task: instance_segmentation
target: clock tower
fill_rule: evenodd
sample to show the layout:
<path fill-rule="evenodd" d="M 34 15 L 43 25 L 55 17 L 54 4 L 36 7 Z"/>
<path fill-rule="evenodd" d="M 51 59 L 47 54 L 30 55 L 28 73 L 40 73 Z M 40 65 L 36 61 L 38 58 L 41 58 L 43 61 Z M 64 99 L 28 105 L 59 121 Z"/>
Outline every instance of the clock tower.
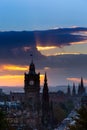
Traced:
<path fill-rule="evenodd" d="M 35 71 L 35 66 L 33 62 L 33 59 L 30 65 L 28 73 L 25 73 L 24 76 L 24 85 L 25 97 L 25 101 L 26 105 L 29 109 L 29 110 L 33 112 L 33 113 L 36 112 L 38 113 L 39 111 L 40 106 L 39 108 L 40 102 L 40 73 L 37 74 Z"/>

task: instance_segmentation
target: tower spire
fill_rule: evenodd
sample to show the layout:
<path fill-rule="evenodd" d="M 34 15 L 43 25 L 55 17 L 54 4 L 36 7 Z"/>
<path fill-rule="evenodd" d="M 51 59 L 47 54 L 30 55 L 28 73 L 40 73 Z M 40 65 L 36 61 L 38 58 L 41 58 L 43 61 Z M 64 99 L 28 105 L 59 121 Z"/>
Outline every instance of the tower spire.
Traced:
<path fill-rule="evenodd" d="M 48 90 L 47 77 L 46 73 L 45 72 L 44 83 L 43 89 L 42 100 L 42 123 L 45 127 L 46 126 L 48 125 L 49 117 L 49 95 Z"/>
<path fill-rule="evenodd" d="M 78 94 L 81 95 L 84 93 L 85 93 L 85 89 L 83 81 L 83 78 L 81 76 L 81 81 L 78 88 Z"/>
<path fill-rule="evenodd" d="M 76 94 L 75 83 L 73 83 L 72 95 L 75 96 Z"/>
<path fill-rule="evenodd" d="M 30 54 L 31 58 L 31 63 L 29 69 L 29 73 L 31 74 L 35 74 L 35 66 L 33 62 L 33 56 L 34 55 Z"/>
<path fill-rule="evenodd" d="M 45 71 L 45 73 L 44 84 L 45 85 L 46 84 L 47 86 L 47 76 Z"/>
<path fill-rule="evenodd" d="M 71 92 L 69 84 L 68 83 L 67 94 L 69 97 L 71 94 Z"/>
<path fill-rule="evenodd" d="M 33 54 L 31 53 L 30 55 L 31 59 L 31 63 L 33 63 Z"/>

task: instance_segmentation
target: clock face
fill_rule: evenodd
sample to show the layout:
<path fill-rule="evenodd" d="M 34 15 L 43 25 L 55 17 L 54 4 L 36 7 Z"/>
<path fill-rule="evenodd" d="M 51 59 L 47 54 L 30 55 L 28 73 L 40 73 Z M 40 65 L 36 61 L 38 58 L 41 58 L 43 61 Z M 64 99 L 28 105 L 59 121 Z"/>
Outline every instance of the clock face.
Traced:
<path fill-rule="evenodd" d="M 30 85 L 34 85 L 34 81 L 32 80 L 30 81 L 29 82 Z"/>

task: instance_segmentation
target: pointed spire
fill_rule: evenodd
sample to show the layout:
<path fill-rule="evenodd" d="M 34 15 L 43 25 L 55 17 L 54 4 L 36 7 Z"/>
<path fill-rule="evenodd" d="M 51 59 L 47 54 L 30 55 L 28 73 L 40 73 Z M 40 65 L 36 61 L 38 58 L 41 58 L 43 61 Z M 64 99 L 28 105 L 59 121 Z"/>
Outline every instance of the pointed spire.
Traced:
<path fill-rule="evenodd" d="M 84 87 L 83 82 L 83 78 L 81 76 L 81 87 L 83 88 Z"/>
<path fill-rule="evenodd" d="M 85 93 L 85 89 L 83 81 L 83 78 L 81 76 L 81 84 L 80 82 L 81 86 L 81 94 Z"/>
<path fill-rule="evenodd" d="M 46 73 L 45 72 L 44 83 L 43 89 L 42 100 L 42 119 L 43 125 L 46 125 L 48 124 L 49 118 L 48 120 L 49 116 L 49 95 L 48 90 L 47 77 Z M 47 124 L 45 124 L 45 123 L 46 123 Z"/>
<path fill-rule="evenodd" d="M 69 84 L 68 83 L 67 94 L 69 97 L 71 94 L 71 92 Z"/>
<path fill-rule="evenodd" d="M 29 71 L 30 74 L 35 74 L 35 66 L 33 62 L 33 59 L 32 59 L 30 64 Z"/>
<path fill-rule="evenodd" d="M 81 81 L 78 87 L 78 94 L 81 95 L 84 93 L 85 93 L 85 89 L 83 81 L 83 78 L 81 76 Z"/>
<path fill-rule="evenodd" d="M 44 95 L 44 93 L 48 95 L 48 89 L 47 78 L 46 71 L 45 73 L 44 82 L 43 93 Z"/>
<path fill-rule="evenodd" d="M 45 73 L 44 84 L 47 84 L 47 76 L 45 71 Z"/>
<path fill-rule="evenodd" d="M 79 83 L 78 88 L 78 95 L 81 95 L 81 85 Z"/>
<path fill-rule="evenodd" d="M 73 83 L 72 95 L 75 96 L 76 94 L 75 83 Z"/>

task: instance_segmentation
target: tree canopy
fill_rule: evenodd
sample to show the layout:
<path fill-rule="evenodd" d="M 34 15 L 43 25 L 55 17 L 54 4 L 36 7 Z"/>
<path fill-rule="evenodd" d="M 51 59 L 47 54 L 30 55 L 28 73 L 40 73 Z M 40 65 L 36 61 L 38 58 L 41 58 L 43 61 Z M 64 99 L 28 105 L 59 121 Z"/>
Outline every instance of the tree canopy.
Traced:
<path fill-rule="evenodd" d="M 87 106 L 83 106 L 78 110 L 77 111 L 77 115 L 75 119 L 75 123 L 76 124 L 72 125 L 69 126 L 70 130 L 87 130 Z"/>

